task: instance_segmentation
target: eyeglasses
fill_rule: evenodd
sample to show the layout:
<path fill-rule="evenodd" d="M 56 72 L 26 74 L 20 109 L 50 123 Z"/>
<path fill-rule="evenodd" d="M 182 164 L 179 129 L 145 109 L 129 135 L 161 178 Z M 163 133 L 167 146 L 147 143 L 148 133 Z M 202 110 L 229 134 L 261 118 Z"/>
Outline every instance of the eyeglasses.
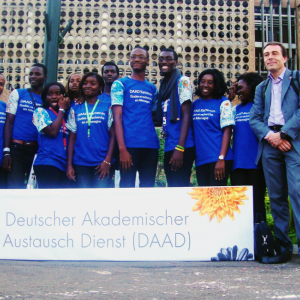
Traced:
<path fill-rule="evenodd" d="M 141 55 L 133 55 L 129 57 L 131 58 L 130 59 L 134 60 L 138 58 L 138 59 L 143 60 L 147 59 L 146 58 L 145 56 Z"/>
<path fill-rule="evenodd" d="M 159 57 L 158 61 L 161 62 L 163 62 L 165 59 L 166 62 L 170 62 L 174 60 L 174 58 L 170 57 Z"/>

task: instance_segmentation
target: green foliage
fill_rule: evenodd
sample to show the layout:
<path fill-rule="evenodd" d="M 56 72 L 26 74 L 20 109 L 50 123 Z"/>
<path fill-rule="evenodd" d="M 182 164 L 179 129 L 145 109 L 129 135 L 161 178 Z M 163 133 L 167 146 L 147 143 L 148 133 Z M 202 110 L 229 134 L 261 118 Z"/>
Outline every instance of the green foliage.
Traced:
<path fill-rule="evenodd" d="M 158 165 L 156 174 L 155 187 L 165 187 L 167 186 L 165 173 L 164 170 L 163 166 L 164 154 L 164 148 L 165 142 L 163 138 L 161 136 L 161 128 L 156 128 L 156 132 L 159 138 L 160 146 L 159 150 Z"/>
<path fill-rule="evenodd" d="M 190 186 L 194 186 L 197 187 L 198 185 L 197 180 L 195 167 L 195 163 L 194 162 L 192 169 L 191 179 L 190 182 Z"/>
<path fill-rule="evenodd" d="M 266 219 L 267 223 L 270 228 L 272 232 L 273 236 L 275 236 L 274 231 L 274 222 L 271 212 L 271 207 L 269 198 L 267 190 L 266 189 L 265 197 L 265 201 L 266 215 Z"/>

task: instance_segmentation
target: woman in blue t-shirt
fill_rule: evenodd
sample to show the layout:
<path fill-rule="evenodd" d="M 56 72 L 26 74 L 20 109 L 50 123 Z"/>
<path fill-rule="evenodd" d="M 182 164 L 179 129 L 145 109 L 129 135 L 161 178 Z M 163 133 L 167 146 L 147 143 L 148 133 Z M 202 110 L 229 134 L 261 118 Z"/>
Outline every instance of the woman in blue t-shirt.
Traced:
<path fill-rule="evenodd" d="M 245 73 L 239 77 L 231 90 L 230 99 L 234 98 L 237 93 L 241 102 L 240 104 L 234 107 L 233 111 L 235 118 L 235 127 L 233 133 L 233 152 L 234 158 L 233 169 L 231 175 L 231 184 L 235 186 L 244 185 L 253 185 L 254 212 L 254 221 L 257 213 L 260 213 L 264 221 L 266 221 L 266 214 L 264 200 L 266 186 L 262 167 L 255 164 L 258 148 L 258 141 L 251 128 L 249 122 L 250 111 L 253 105 L 256 87 L 263 81 L 262 77 L 256 73 Z"/>
<path fill-rule="evenodd" d="M 112 121 L 110 103 L 103 102 L 97 98 L 103 92 L 104 82 L 100 75 L 96 73 L 86 73 L 83 77 L 79 85 L 79 89 L 85 101 L 81 104 L 76 105 L 71 108 L 66 126 L 70 131 L 67 155 L 67 174 L 68 178 L 77 182 L 77 186 L 81 188 L 86 188 L 109 187 L 109 172 L 115 144 L 115 138 L 113 128 L 111 125 Z"/>
<path fill-rule="evenodd" d="M 226 84 L 222 73 L 215 69 L 209 69 L 204 71 L 199 75 L 198 82 L 198 87 L 195 94 L 202 97 L 194 101 L 192 107 L 193 123 L 196 151 L 196 173 L 199 186 L 226 186 L 228 177 L 232 167 L 233 154 L 230 145 L 231 134 L 234 123 L 232 109 L 230 101 L 224 95 L 227 90 Z"/>
<path fill-rule="evenodd" d="M 38 184 L 38 188 L 63 188 L 68 186 L 69 181 L 66 176 L 66 148 L 69 131 L 66 127 L 65 122 L 67 116 L 66 111 L 70 106 L 70 102 L 68 98 L 64 98 L 65 88 L 59 82 L 52 82 L 45 87 L 41 95 L 43 105 L 35 110 L 33 116 L 33 123 L 36 127 L 39 133 L 38 140 L 39 150 L 38 148 L 37 156 L 34 162 L 34 172 L 35 172 Z"/>

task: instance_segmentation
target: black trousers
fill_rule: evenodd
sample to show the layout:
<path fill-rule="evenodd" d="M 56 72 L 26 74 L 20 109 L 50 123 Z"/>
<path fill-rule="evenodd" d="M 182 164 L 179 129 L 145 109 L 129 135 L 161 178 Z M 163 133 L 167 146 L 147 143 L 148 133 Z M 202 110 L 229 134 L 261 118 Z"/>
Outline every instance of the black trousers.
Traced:
<path fill-rule="evenodd" d="M 10 152 L 12 160 L 12 167 L 11 172 L 8 172 L 7 184 L 7 188 L 12 189 L 25 189 L 30 172 L 33 160 L 38 148 L 37 146 L 26 146 L 19 144 L 15 143 L 11 143 L 10 148 Z"/>
<path fill-rule="evenodd" d="M 127 148 L 127 152 L 128 151 L 132 157 L 132 161 L 133 165 L 131 167 L 130 171 L 126 173 L 122 172 L 122 169 L 120 172 L 121 177 L 120 182 L 120 188 L 134 188 L 135 186 L 136 172 L 138 171 L 139 173 L 140 187 L 154 187 L 155 183 L 155 179 L 158 160 L 158 149 L 148 148 Z"/>
<path fill-rule="evenodd" d="M 195 151 L 194 147 L 189 147 L 191 148 L 186 148 L 183 155 L 183 164 L 181 168 L 176 171 L 172 171 L 171 168 L 170 160 L 174 151 L 174 150 L 166 152 L 165 151 L 164 158 L 164 168 L 168 185 L 168 187 L 188 187 L 190 184 L 191 171 L 195 157 Z"/>
<path fill-rule="evenodd" d="M 7 187 L 7 173 L 1 166 L 0 168 L 0 189 L 6 189 Z"/>
<path fill-rule="evenodd" d="M 225 160 L 225 177 L 221 180 L 216 180 L 215 177 L 214 173 L 216 162 L 206 164 L 199 166 L 196 167 L 196 174 L 197 178 L 198 186 L 226 186 L 229 175 L 232 168 L 233 161 L 231 160 Z"/>
<path fill-rule="evenodd" d="M 257 214 L 260 213 L 264 221 L 266 221 L 266 214 L 264 198 L 265 199 L 266 184 L 264 176 L 263 169 L 239 169 L 234 170 L 231 174 L 231 185 L 235 186 L 246 185 L 253 185 L 253 194 L 254 216 L 254 223 Z"/>
<path fill-rule="evenodd" d="M 99 179 L 99 174 L 96 175 L 96 169 L 94 169 L 98 166 L 90 166 L 74 165 L 76 184 L 78 188 L 109 188 L 110 186 L 111 178 L 110 180 L 107 176 L 104 180 Z"/>
<path fill-rule="evenodd" d="M 44 189 L 63 188 L 68 188 L 75 187 L 75 184 L 72 184 L 72 183 L 67 177 L 65 172 L 54 166 L 50 165 L 35 165 L 34 168 L 34 172 L 36 176 L 39 190 L 40 189 Z"/>

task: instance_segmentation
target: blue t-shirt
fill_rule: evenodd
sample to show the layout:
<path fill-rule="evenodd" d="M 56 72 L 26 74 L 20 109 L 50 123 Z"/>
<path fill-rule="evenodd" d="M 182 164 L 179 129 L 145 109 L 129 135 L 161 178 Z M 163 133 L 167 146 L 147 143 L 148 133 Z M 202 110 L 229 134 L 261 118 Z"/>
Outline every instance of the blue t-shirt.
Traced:
<path fill-rule="evenodd" d="M 6 112 L 9 113 L 14 114 L 15 116 L 13 128 L 12 138 L 17 140 L 30 141 L 37 141 L 38 137 L 38 132 L 32 121 L 34 109 L 42 105 L 42 101 L 41 96 L 33 93 L 32 94 L 36 104 L 35 108 L 33 104 L 29 93 L 27 89 L 18 89 L 13 91 L 10 95 L 7 105 Z"/>
<path fill-rule="evenodd" d="M 111 104 L 111 96 L 107 94 L 104 92 L 102 94 L 98 96 L 98 99 L 103 103 L 107 103 Z"/>
<path fill-rule="evenodd" d="M 2 167 L 3 151 L 3 128 L 5 123 L 6 117 L 6 103 L 2 101 L 0 101 L 0 167 Z"/>
<path fill-rule="evenodd" d="M 235 127 L 233 133 L 233 156 L 234 154 L 233 170 L 237 168 L 248 169 L 256 169 L 258 168 L 255 163 L 256 158 L 258 149 L 258 141 L 250 126 L 249 121 L 250 111 L 253 105 L 253 101 L 244 105 L 240 104 L 236 106 L 234 110 L 235 118 Z"/>
<path fill-rule="evenodd" d="M 104 160 L 107 154 L 110 138 L 109 133 L 111 118 L 110 116 L 111 112 L 109 103 L 99 102 L 93 113 L 90 126 L 90 138 L 88 138 L 88 123 L 86 113 L 85 102 L 71 108 L 66 126 L 71 131 L 77 134 L 74 150 L 75 151 L 73 159 L 73 163 L 77 165 L 90 166 L 97 166 Z M 88 104 L 88 111 L 90 115 L 95 105 L 93 104 Z"/>
<path fill-rule="evenodd" d="M 73 100 L 70 104 L 70 107 L 74 107 L 75 105 L 79 105 L 74 101 Z"/>
<path fill-rule="evenodd" d="M 37 156 L 34 162 L 34 165 L 49 165 L 54 166 L 65 172 L 66 170 L 66 160 L 67 158 L 66 153 L 66 149 L 64 145 L 63 136 L 63 124 L 60 130 L 56 137 L 51 137 L 43 132 L 43 129 L 48 126 L 55 121 L 57 116 L 49 109 L 41 108 L 37 108 L 33 115 L 33 122 L 37 129 L 39 133 L 38 140 L 39 150 L 38 148 Z M 68 140 L 69 131 L 66 127 L 66 135 L 65 133 L 66 140 L 66 144 Z"/>
<path fill-rule="evenodd" d="M 158 98 L 158 92 L 156 87 L 151 83 L 146 80 L 145 81 L 141 81 L 125 77 L 114 82 L 112 86 L 111 93 L 112 105 L 123 105 L 123 115 L 122 113 L 124 137 L 126 147 L 133 148 L 152 148 L 159 149 L 159 140 L 155 130 L 154 124 L 152 118 L 152 111 L 156 111 L 156 107 Z"/>
<path fill-rule="evenodd" d="M 222 143 L 223 133 L 223 128 L 227 126 L 234 126 L 234 120 L 230 101 L 223 96 L 222 99 L 211 99 L 207 100 L 199 99 L 195 100 L 192 106 L 194 134 L 195 138 L 196 152 L 196 161 L 195 165 L 198 166 L 218 161 L 218 156 L 219 158 Z M 226 155 L 225 160 L 233 160 L 233 155 L 230 146 Z"/>
<path fill-rule="evenodd" d="M 178 115 L 180 118 L 179 122 L 174 123 L 170 121 L 170 110 L 169 108 L 170 100 L 168 99 L 162 103 L 163 115 L 165 106 L 167 111 L 166 124 L 166 129 L 165 152 L 174 150 L 178 144 L 180 135 L 180 131 L 182 122 L 181 115 L 181 106 L 184 102 L 188 100 L 192 101 L 192 89 L 190 81 L 188 77 L 182 76 L 178 79 L 177 86 L 177 101 Z M 192 132 L 191 126 L 190 126 L 186 141 L 184 147 L 186 148 L 194 146 L 194 138 Z"/>

